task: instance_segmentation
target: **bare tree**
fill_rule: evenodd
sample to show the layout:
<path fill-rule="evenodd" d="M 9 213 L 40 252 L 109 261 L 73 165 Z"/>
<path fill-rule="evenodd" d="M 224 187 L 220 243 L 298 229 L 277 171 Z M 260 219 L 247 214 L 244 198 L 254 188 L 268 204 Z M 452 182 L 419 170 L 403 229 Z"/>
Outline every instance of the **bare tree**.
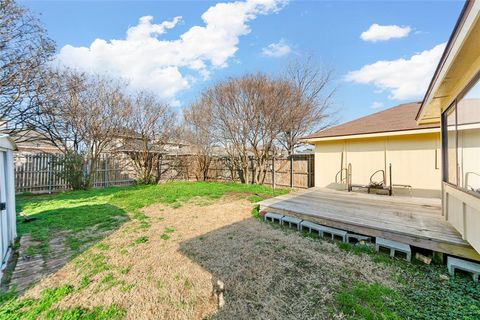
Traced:
<path fill-rule="evenodd" d="M 213 119 L 214 115 L 212 106 L 204 100 L 200 100 L 192 105 L 184 111 L 185 135 L 186 139 L 192 147 L 194 154 L 195 173 L 196 179 L 206 181 L 208 178 L 208 173 L 213 159 L 216 143 L 213 125 Z"/>
<path fill-rule="evenodd" d="M 80 121 L 78 120 L 79 112 L 86 102 L 86 95 L 88 79 L 88 75 L 72 70 L 67 69 L 55 70 L 51 69 L 44 73 L 44 84 L 38 93 L 37 108 L 38 114 L 32 117 L 29 121 L 35 129 L 36 133 L 56 147 L 63 153 L 73 152 L 77 154 L 81 153 L 83 138 L 80 132 L 80 127 L 76 124 Z"/>
<path fill-rule="evenodd" d="M 95 75 L 89 75 L 70 70 L 62 70 L 60 71 L 50 71 L 45 79 L 45 88 L 42 89 L 41 96 L 37 105 L 38 113 L 29 121 L 35 127 L 36 131 L 58 148 L 68 159 L 73 161 L 74 176 L 79 186 L 89 188 L 92 182 L 96 167 L 102 153 L 109 149 L 120 131 L 126 124 L 126 117 L 130 112 L 131 104 L 125 93 L 127 85 L 123 82 L 111 79 L 107 77 Z M 79 175 L 78 171 L 82 169 L 83 173 Z"/>
<path fill-rule="evenodd" d="M 272 79 L 263 74 L 259 74 L 242 79 L 241 86 L 250 97 L 244 107 L 249 111 L 249 116 L 244 120 L 247 124 L 249 128 L 248 143 L 254 165 L 252 165 L 252 179 L 253 183 L 263 183 L 265 177 L 267 166 L 275 148 L 275 142 L 283 127 L 284 111 L 291 103 L 291 99 L 294 97 L 290 86 L 288 82 L 280 79 Z"/>
<path fill-rule="evenodd" d="M 70 116 L 75 127 L 81 137 L 81 147 L 86 160 L 86 166 L 85 183 L 86 187 L 90 187 L 94 176 L 96 167 L 101 155 L 112 145 L 122 128 L 125 128 L 127 123 L 127 117 L 131 112 L 131 105 L 129 100 L 125 93 L 126 89 L 126 83 L 101 76 L 91 76 L 87 81 L 83 99 L 76 112 L 71 112 Z"/>
<path fill-rule="evenodd" d="M 232 78 L 217 84 L 203 93 L 200 103 L 193 106 L 201 113 L 200 106 L 208 106 L 212 111 L 211 127 L 216 140 L 222 145 L 229 155 L 233 164 L 238 168 L 240 180 L 243 182 L 262 183 L 265 177 L 266 165 L 275 146 L 275 142 L 283 127 L 283 114 L 292 96 L 291 86 L 287 81 L 270 78 L 263 74 L 244 75 L 239 78 Z"/>
<path fill-rule="evenodd" d="M 10 133 L 17 133 L 30 129 L 30 118 L 37 113 L 37 94 L 42 85 L 43 66 L 50 60 L 54 53 L 54 42 L 47 37 L 45 30 L 36 18 L 28 10 L 11 0 L 1 0 L 0 5 L 0 131 Z"/>
<path fill-rule="evenodd" d="M 125 131 L 119 135 L 123 141 L 123 147 L 132 160 L 137 173 L 138 180 L 144 183 L 158 183 L 161 176 L 160 167 L 163 154 L 167 152 L 167 149 L 174 139 L 177 131 L 175 114 L 168 105 L 161 102 L 154 94 L 146 92 L 140 92 L 131 99 L 132 107 L 127 119 Z"/>
<path fill-rule="evenodd" d="M 314 64 L 311 57 L 308 57 L 304 60 L 293 60 L 287 66 L 282 77 L 289 82 L 294 92 L 294 96 L 285 107 L 284 113 L 286 116 L 284 119 L 283 128 L 278 140 L 283 147 L 288 151 L 289 155 L 293 154 L 295 148 L 298 144 L 300 138 L 311 132 L 324 129 L 330 125 L 328 121 L 335 91 L 332 87 L 332 81 L 333 71 L 329 69 L 325 70 Z"/>

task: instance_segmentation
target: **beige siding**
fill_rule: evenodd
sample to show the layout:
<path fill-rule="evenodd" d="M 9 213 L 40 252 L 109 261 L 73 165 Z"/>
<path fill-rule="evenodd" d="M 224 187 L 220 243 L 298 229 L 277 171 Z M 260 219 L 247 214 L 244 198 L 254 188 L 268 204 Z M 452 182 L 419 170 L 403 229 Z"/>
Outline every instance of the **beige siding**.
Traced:
<path fill-rule="evenodd" d="M 437 196 L 440 195 L 439 191 L 441 187 L 441 171 L 440 146 L 439 134 L 424 135 L 388 138 L 387 143 L 386 164 L 392 163 L 392 179 L 394 184 L 412 185 L 415 189 L 422 190 L 438 190 Z"/>
<path fill-rule="evenodd" d="M 335 176 L 342 168 L 346 168 L 349 162 L 352 166 L 352 184 L 367 184 L 372 174 L 378 170 L 385 170 L 388 184 L 388 169 L 390 162 L 392 166 L 392 179 L 394 184 L 412 185 L 414 196 L 441 197 L 441 180 L 439 140 L 439 133 L 422 134 L 409 135 L 390 137 L 379 137 L 368 139 L 355 139 L 320 142 L 316 143 L 315 165 L 315 185 L 319 187 L 331 187 L 335 185 Z M 402 188 L 394 188 L 394 193 L 398 195 L 403 194 L 408 195 L 410 190 Z M 344 161 L 341 165 L 342 153 Z"/>
<path fill-rule="evenodd" d="M 315 185 L 339 189 L 345 188 L 345 185 L 340 182 L 343 182 L 339 173 L 337 180 L 338 185 L 335 178 L 338 172 L 343 168 L 345 168 L 344 147 L 344 141 L 338 142 L 328 142 L 321 144 L 316 144 L 315 149 Z M 345 173 L 344 173 L 342 178 L 346 178 Z M 342 153 L 343 155 L 343 164 L 342 161 Z"/>
<path fill-rule="evenodd" d="M 347 163 L 351 164 L 352 172 L 352 184 L 365 184 L 370 180 L 370 176 L 377 170 L 385 170 L 385 139 L 361 139 L 359 140 L 349 140 L 346 144 L 346 155 Z"/>

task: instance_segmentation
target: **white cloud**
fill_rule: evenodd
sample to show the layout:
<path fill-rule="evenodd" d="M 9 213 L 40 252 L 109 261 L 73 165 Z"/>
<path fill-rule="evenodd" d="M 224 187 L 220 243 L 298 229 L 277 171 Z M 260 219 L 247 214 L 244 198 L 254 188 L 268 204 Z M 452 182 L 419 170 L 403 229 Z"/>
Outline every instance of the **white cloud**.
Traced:
<path fill-rule="evenodd" d="M 394 38 L 402 38 L 408 36 L 412 29 L 408 26 L 402 27 L 395 25 L 384 25 L 384 26 L 376 24 L 372 24 L 367 31 L 365 31 L 361 34 L 360 38 L 365 41 L 377 42 L 378 41 L 385 41 Z"/>
<path fill-rule="evenodd" d="M 270 44 L 266 47 L 262 48 L 262 55 L 266 56 L 267 57 L 272 57 L 277 58 L 282 57 L 290 53 L 291 49 L 289 45 L 282 39 L 279 42 Z"/>
<path fill-rule="evenodd" d="M 60 64 L 92 72 L 105 72 L 128 79 L 133 88 L 151 90 L 159 94 L 162 98 L 175 102 L 175 96 L 181 91 L 187 88 L 196 80 L 208 78 L 211 71 L 220 68 L 226 67 L 229 59 L 233 57 L 237 51 L 240 37 L 246 35 L 251 31 L 247 24 L 258 16 L 278 12 L 286 4 L 288 0 L 248 0 L 225 3 L 219 3 L 211 7 L 201 15 L 204 26 L 194 26 L 174 40 L 167 40 L 161 39 L 161 35 L 174 28 L 181 21 L 182 17 L 176 17 L 171 20 L 155 24 L 152 16 L 140 17 L 138 25 L 128 28 L 125 39 L 117 39 L 111 40 L 97 39 L 92 42 L 89 47 L 76 47 L 69 45 L 64 46 L 57 57 Z"/>
<path fill-rule="evenodd" d="M 389 99 L 399 100 L 414 99 L 420 98 L 424 95 L 445 47 L 445 43 L 442 43 L 429 50 L 418 53 L 407 59 L 403 58 L 395 60 L 383 60 L 364 66 L 361 69 L 347 73 L 345 80 L 363 84 L 373 84 L 381 91 L 390 91 Z"/>
<path fill-rule="evenodd" d="M 383 103 L 376 101 L 374 101 L 371 106 L 372 109 L 377 109 L 382 108 L 384 107 Z"/>

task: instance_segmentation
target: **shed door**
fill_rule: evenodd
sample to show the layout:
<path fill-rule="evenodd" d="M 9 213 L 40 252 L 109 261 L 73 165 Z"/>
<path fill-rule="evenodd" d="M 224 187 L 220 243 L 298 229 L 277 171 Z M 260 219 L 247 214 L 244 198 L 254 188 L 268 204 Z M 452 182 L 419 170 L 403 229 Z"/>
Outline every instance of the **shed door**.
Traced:
<path fill-rule="evenodd" d="M 7 216 L 7 212 L 6 208 L 2 210 L 2 208 L 6 206 L 6 161 L 6 153 L 1 151 L 0 152 L 0 204 L 2 204 L 0 208 L 0 255 L 1 253 L 0 260 L 0 265 L 3 264 L 5 258 L 8 250 L 8 233 Z"/>

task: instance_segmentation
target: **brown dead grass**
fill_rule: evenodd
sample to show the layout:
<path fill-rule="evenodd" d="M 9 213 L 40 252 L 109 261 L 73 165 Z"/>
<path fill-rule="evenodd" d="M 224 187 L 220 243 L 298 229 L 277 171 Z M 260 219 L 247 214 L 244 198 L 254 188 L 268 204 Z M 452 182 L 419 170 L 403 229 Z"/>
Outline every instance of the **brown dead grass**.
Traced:
<path fill-rule="evenodd" d="M 337 313 L 333 308 L 334 291 L 344 282 L 359 280 L 394 285 L 388 280 L 394 270 L 390 267 L 373 263 L 368 256 L 358 256 L 339 250 L 335 244 L 317 241 L 300 236 L 295 232 L 288 232 L 251 218 L 250 213 L 252 206 L 248 201 L 229 196 L 212 204 L 190 204 L 178 209 L 155 205 L 144 209 L 151 226 L 147 229 L 140 229 L 138 221 L 129 221 L 118 230 L 103 240 L 102 244 L 91 248 L 27 292 L 26 296 L 37 297 L 43 288 L 57 287 L 67 282 L 81 288 L 63 299 L 56 307 L 62 308 L 79 305 L 83 307 L 106 306 L 114 304 L 127 311 L 126 319 L 201 319 L 213 317 L 221 319 L 298 319 L 317 319 L 328 318 Z M 221 280 L 225 283 L 225 306 L 218 311 L 216 301 L 212 296 L 212 281 Z"/>

